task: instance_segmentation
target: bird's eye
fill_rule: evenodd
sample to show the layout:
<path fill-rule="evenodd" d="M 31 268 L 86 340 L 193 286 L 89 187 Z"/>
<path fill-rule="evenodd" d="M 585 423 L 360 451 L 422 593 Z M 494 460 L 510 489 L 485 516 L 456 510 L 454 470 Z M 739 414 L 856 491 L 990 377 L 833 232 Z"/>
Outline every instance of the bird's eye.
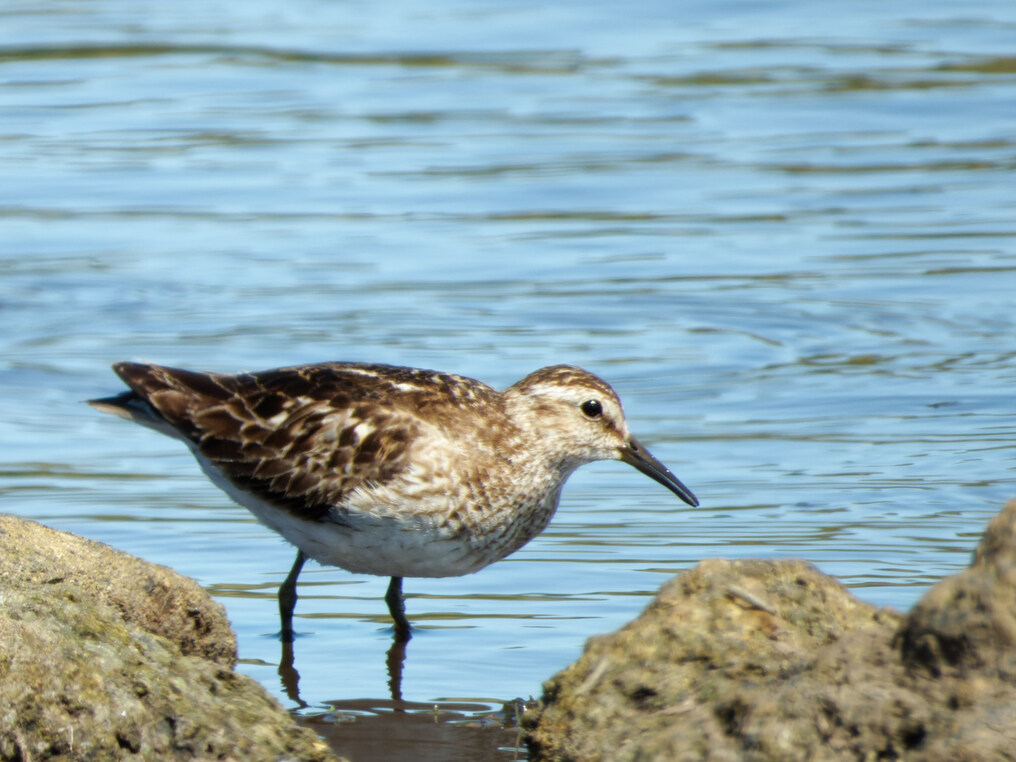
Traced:
<path fill-rule="evenodd" d="M 585 416 L 591 419 L 599 417 L 603 411 L 601 403 L 598 400 L 592 399 L 581 404 L 580 409 Z"/>

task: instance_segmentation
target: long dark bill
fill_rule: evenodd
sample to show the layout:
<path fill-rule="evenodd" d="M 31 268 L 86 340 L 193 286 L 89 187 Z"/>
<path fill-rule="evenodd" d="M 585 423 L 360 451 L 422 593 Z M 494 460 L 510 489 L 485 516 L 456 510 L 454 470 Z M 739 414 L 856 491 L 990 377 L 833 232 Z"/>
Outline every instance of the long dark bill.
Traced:
<path fill-rule="evenodd" d="M 697 498 L 670 470 L 659 461 L 633 437 L 629 437 L 627 446 L 621 450 L 621 460 L 630 465 L 669 489 L 688 505 L 695 507 L 699 505 Z"/>

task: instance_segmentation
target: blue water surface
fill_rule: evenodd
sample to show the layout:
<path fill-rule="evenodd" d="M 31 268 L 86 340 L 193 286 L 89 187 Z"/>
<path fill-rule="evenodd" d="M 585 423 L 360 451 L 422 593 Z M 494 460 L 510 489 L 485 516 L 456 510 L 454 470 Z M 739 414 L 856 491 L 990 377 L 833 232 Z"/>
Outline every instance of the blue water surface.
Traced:
<path fill-rule="evenodd" d="M 120 389 L 109 363 L 128 358 L 227 372 L 330 359 L 387 362 L 456 371 L 502 387 L 543 365 L 569 361 L 598 373 L 619 389 L 632 428 L 702 499 L 696 510 L 621 463 L 594 464 L 573 476 L 551 527 L 515 556 L 467 578 L 405 581 L 409 613 L 419 630 L 406 652 L 401 688 L 404 701 L 471 711 L 539 693 L 542 681 L 577 657 L 587 637 L 623 626 L 671 575 L 713 557 L 807 558 L 873 603 L 907 609 L 938 579 L 964 568 L 987 520 L 1016 492 L 1013 464 L 1016 256 L 1013 171 L 1016 166 L 1016 6 L 1008 2 L 675 3 L 372 2 L 133 3 L 8 2 L 0 20 L 0 509 L 95 539 L 194 577 L 225 605 L 239 637 L 241 668 L 306 717 L 365 717 L 392 707 L 386 654 L 391 642 L 382 581 L 309 564 L 301 578 L 294 665 L 300 676 L 298 699 L 280 682 L 275 593 L 294 551 L 208 483 L 181 444 L 96 413 L 81 401 Z M 461 758 L 512 758 L 511 742 Z"/>

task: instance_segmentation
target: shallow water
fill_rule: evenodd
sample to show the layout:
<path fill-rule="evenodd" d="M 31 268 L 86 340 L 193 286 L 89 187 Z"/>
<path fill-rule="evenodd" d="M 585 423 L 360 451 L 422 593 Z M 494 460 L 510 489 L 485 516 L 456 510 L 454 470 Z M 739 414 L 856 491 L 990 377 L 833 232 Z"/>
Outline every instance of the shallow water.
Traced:
<path fill-rule="evenodd" d="M 437 4 L 329 2 L 142 5 L 67 2 L 5 4 L 0 19 L 0 312 L 0 509 L 103 541 L 196 578 L 225 604 L 240 640 L 241 666 L 353 759 L 510 759 L 516 755 L 511 699 L 539 695 L 541 681 L 576 658 L 587 636 L 615 629 L 637 614 L 669 576 L 707 557 L 806 557 L 874 603 L 907 608 L 936 580 L 963 567 L 985 522 L 1016 490 L 1012 456 L 1016 261 L 1013 169 L 1016 164 L 1016 7 L 1008 2 L 685 3 Z M 409 614 L 419 630 L 404 654 L 399 700 L 392 700 L 383 581 L 308 565 L 301 579 L 293 668 L 281 682 L 275 591 L 291 565 L 293 551 L 208 483 L 180 444 L 95 413 L 80 400 L 118 390 L 108 364 L 123 358 L 229 371 L 337 358 L 436 367 L 506 386 L 538 366 L 569 361 L 599 373 L 620 390 L 633 431 L 699 495 L 702 507 L 691 511 L 656 484 L 621 464 L 595 464 L 574 475 L 550 529 L 517 554 L 469 578 L 406 581 Z"/>

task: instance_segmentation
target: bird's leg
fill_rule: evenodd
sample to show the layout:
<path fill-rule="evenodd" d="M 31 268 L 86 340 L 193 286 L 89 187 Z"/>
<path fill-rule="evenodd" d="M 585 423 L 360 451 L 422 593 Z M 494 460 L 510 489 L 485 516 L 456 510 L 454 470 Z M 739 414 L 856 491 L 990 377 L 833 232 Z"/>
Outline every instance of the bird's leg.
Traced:
<path fill-rule="evenodd" d="M 402 577 L 392 577 L 385 597 L 385 601 L 393 618 L 396 641 L 403 642 L 408 641 L 411 635 L 409 622 L 405 615 L 405 607 L 402 592 Z"/>
<path fill-rule="evenodd" d="M 289 573 L 279 589 L 278 594 L 279 607 L 281 622 L 281 631 L 280 635 L 283 642 L 292 642 L 294 635 L 292 621 L 297 599 L 296 587 L 297 579 L 307 556 L 299 549 L 295 561 Z"/>

